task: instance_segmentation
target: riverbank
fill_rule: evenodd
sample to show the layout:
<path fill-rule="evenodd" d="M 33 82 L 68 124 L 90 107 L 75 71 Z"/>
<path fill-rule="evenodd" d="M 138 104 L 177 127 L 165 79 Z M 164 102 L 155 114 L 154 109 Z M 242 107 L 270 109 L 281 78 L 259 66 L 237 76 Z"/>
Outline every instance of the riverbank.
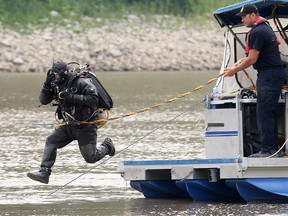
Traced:
<path fill-rule="evenodd" d="M 126 23 L 121 22 L 100 27 L 88 28 L 87 30 L 75 31 L 78 26 L 73 26 L 69 27 L 70 24 L 62 28 L 53 26 L 48 27 L 43 30 L 35 30 L 30 34 L 22 34 L 9 30 L 0 30 L 0 35 L 1 39 L 0 44 L 1 49 L 0 58 L 0 72 L 46 72 L 51 65 L 52 61 L 56 59 L 62 59 L 66 61 L 76 61 L 80 63 L 89 63 L 92 67 L 94 71 L 151 71 L 192 70 L 196 70 L 219 69 L 222 61 L 223 39 L 223 33 L 216 28 L 210 28 L 188 27 L 183 24 L 175 23 L 175 28 L 144 24 L 140 21 L 138 17 L 131 15 Z"/>

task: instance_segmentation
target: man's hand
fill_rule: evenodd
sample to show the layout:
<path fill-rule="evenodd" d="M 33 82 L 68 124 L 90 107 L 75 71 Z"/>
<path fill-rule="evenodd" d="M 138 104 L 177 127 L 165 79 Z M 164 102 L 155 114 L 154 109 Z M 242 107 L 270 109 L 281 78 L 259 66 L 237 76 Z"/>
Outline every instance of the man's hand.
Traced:
<path fill-rule="evenodd" d="M 284 84 L 282 88 L 284 88 L 282 89 L 287 91 L 288 89 L 288 84 Z"/>
<path fill-rule="evenodd" d="M 69 92 L 65 92 L 61 91 L 63 92 L 59 92 L 58 96 L 59 100 L 64 100 L 66 103 L 71 104 L 73 103 L 74 95 L 73 93 Z"/>
<path fill-rule="evenodd" d="M 55 75 L 51 70 L 50 68 L 47 73 L 45 82 L 44 83 L 44 87 L 49 88 L 51 88 L 51 81 L 52 83 L 55 79 L 56 78 Z"/>
<path fill-rule="evenodd" d="M 232 68 L 227 68 L 223 71 L 225 72 L 224 77 L 230 77 L 234 75 L 234 74 L 238 72 L 234 67 L 230 67 Z"/>

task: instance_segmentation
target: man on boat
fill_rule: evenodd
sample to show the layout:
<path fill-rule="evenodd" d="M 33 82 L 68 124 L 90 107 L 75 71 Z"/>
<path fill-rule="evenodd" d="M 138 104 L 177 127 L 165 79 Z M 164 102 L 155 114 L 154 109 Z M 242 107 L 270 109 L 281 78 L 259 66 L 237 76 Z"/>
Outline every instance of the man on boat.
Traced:
<path fill-rule="evenodd" d="M 246 58 L 241 59 L 232 67 L 225 70 L 225 76 L 228 77 L 232 76 L 236 73 L 245 69 L 252 65 L 258 71 L 257 78 L 257 121 L 261 145 L 261 151 L 257 153 L 250 155 L 250 157 L 268 157 L 274 154 L 278 149 L 279 142 L 277 124 L 277 107 L 280 94 L 285 81 L 285 76 L 284 65 L 281 60 L 278 46 L 279 42 L 276 37 L 272 29 L 269 25 L 266 19 L 260 16 L 257 7 L 253 4 L 248 4 L 243 6 L 237 16 L 241 17 L 243 25 L 247 27 L 251 27 L 251 30 L 247 33 L 246 46 L 245 53 L 246 51 Z"/>
<path fill-rule="evenodd" d="M 95 121 L 98 117 L 98 94 L 97 89 L 91 80 L 88 78 L 76 76 L 75 73 L 69 70 L 66 63 L 61 60 L 53 62 L 52 68 L 48 71 L 47 76 L 41 91 L 39 99 L 42 105 L 46 105 L 55 100 L 59 103 L 56 112 L 59 119 L 63 119 L 65 123 L 61 126 L 57 127 L 50 136 L 47 137 L 41 164 L 39 171 L 26 173 L 28 177 L 36 181 L 43 183 L 48 184 L 52 166 L 53 166 L 56 160 L 57 149 L 64 147 L 74 140 L 78 140 L 79 149 L 83 157 L 87 163 L 94 163 L 102 159 L 105 155 L 114 156 L 115 154 L 115 148 L 110 138 L 106 138 L 100 146 L 96 147 L 97 131 L 97 125 L 95 125 Z"/>

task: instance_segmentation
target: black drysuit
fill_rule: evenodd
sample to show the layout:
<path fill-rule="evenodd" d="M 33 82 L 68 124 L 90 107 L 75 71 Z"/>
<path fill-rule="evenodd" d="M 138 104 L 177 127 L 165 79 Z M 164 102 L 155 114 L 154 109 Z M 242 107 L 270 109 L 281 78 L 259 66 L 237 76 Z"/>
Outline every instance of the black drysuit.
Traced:
<path fill-rule="evenodd" d="M 58 148 L 62 148 L 74 140 L 78 141 L 79 148 L 82 155 L 86 162 L 93 163 L 101 159 L 108 153 L 108 149 L 102 145 L 96 148 L 97 132 L 97 125 L 93 124 L 77 124 L 77 122 L 92 122 L 97 118 L 98 102 L 98 95 L 97 90 L 90 78 L 80 77 L 72 73 L 70 73 L 66 82 L 56 85 L 50 89 L 43 87 L 39 97 L 41 104 L 45 105 L 50 103 L 54 99 L 58 100 L 59 104 L 56 111 L 59 119 L 63 119 L 68 124 L 63 126 L 57 127 L 52 134 L 47 137 L 43 154 L 41 166 L 50 169 L 50 171 L 55 162 Z"/>

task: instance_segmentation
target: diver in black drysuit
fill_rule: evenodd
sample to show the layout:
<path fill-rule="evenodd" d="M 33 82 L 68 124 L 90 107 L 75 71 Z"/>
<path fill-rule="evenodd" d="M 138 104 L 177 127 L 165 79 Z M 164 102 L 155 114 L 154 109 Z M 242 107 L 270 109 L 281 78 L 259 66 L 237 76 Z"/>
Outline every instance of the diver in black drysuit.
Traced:
<path fill-rule="evenodd" d="M 41 104 L 45 105 L 51 103 L 55 98 L 59 103 L 56 112 L 59 119 L 63 119 L 67 125 L 60 126 L 55 129 L 52 134 L 47 137 L 41 164 L 39 172 L 26 173 L 28 177 L 39 182 L 47 184 L 49 183 L 49 177 L 51 173 L 51 168 L 55 162 L 58 148 L 62 148 L 74 140 L 77 140 L 81 154 L 87 163 L 94 163 L 102 159 L 105 155 L 114 156 L 115 154 L 115 148 L 110 138 L 106 138 L 100 146 L 96 147 L 97 133 L 97 125 L 93 124 L 87 124 L 87 122 L 92 122 L 97 119 L 98 103 L 98 95 L 97 90 L 90 78 L 83 78 L 75 75 L 75 73 L 69 71 L 65 62 L 59 60 L 54 62 L 52 68 L 48 71 L 47 76 L 39 97 Z M 79 122 L 86 122 L 86 124 L 79 124 Z"/>

